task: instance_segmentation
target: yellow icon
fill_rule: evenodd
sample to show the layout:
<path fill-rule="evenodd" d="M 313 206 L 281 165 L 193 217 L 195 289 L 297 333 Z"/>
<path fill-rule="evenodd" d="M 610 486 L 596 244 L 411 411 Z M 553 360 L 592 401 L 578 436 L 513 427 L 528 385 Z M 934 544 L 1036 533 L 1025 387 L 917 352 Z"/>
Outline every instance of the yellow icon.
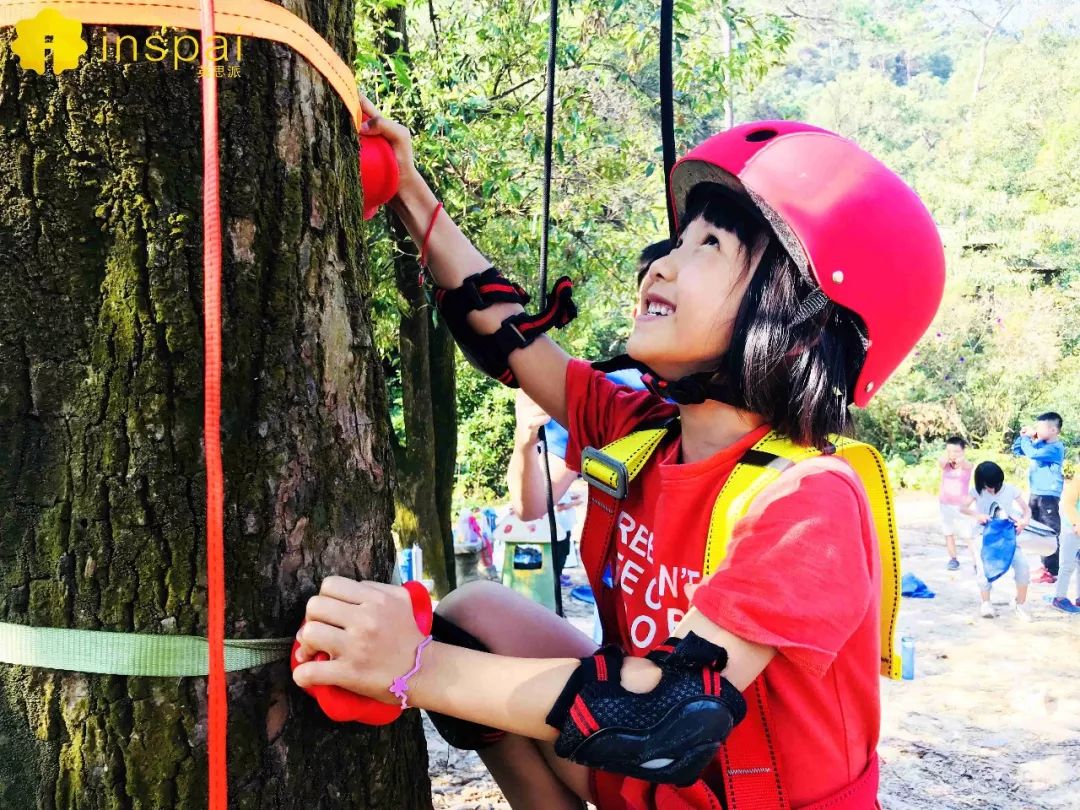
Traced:
<path fill-rule="evenodd" d="M 67 17 L 52 8 L 46 8 L 35 17 L 22 20 L 15 25 L 17 35 L 11 46 L 14 53 L 18 56 L 22 67 L 43 74 L 45 70 L 45 53 L 51 49 L 53 55 L 53 70 L 56 74 L 77 67 L 80 58 L 88 47 L 82 36 L 82 24 L 79 20 Z"/>

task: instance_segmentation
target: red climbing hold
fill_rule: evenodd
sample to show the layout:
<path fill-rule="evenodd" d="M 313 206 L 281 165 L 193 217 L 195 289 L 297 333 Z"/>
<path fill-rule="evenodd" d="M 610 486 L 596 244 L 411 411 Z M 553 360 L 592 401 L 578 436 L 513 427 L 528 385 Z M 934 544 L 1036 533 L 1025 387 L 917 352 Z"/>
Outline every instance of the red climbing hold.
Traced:
<path fill-rule="evenodd" d="M 338 722 L 354 721 L 370 725 L 386 725 L 397 719 L 401 714 L 402 710 L 399 704 L 384 703 L 375 699 L 357 694 L 336 686 L 313 686 L 304 690 L 314 697 L 325 714 L 331 719 Z M 403 584 L 409 593 L 415 622 L 421 633 L 426 636 L 431 633 L 433 611 L 430 596 L 425 586 L 419 581 L 410 581 Z M 293 646 L 290 662 L 293 671 L 299 665 L 295 657 L 300 643 L 296 642 Z M 329 660 L 327 653 L 317 653 L 315 660 L 322 661 Z"/>
<path fill-rule="evenodd" d="M 399 171 L 395 155 L 388 141 L 381 135 L 366 135 L 361 132 L 359 152 L 360 177 L 363 191 L 363 219 L 367 220 L 373 217 L 379 207 L 388 202 L 397 193 L 399 182 Z"/>

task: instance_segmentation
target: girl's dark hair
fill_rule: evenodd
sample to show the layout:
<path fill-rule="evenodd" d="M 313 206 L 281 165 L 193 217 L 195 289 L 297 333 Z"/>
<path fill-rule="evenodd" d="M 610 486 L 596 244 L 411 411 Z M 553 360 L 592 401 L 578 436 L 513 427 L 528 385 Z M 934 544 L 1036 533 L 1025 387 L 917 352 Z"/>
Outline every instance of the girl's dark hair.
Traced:
<path fill-rule="evenodd" d="M 766 417 L 773 429 L 800 443 L 822 448 L 829 444 L 829 435 L 844 432 L 848 425 L 848 406 L 865 354 L 865 329 L 861 317 L 824 297 L 814 279 L 794 262 L 766 220 L 751 203 L 718 183 L 700 183 L 688 195 L 683 227 L 698 217 L 737 236 L 750 257 L 760 251 L 761 258 L 743 298 L 736 319 L 730 346 L 706 385 L 724 401 Z"/>
<path fill-rule="evenodd" d="M 981 495 L 987 487 L 999 492 L 1004 483 L 1004 473 L 1001 467 L 992 461 L 984 461 L 977 465 L 974 471 L 974 486 L 977 493 Z"/>

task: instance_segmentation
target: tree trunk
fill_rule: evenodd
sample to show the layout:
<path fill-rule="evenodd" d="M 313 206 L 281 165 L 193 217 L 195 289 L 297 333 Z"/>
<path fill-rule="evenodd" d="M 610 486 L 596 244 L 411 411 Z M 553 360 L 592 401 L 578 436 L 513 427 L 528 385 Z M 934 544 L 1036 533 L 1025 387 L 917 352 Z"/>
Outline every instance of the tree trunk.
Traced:
<path fill-rule="evenodd" d="M 429 328 L 431 356 L 430 362 L 431 376 L 431 401 L 440 404 L 433 413 L 436 444 L 435 461 L 435 497 L 446 560 L 454 560 L 452 502 L 456 468 L 457 440 L 456 379 L 456 345 L 444 321 L 440 319 Z M 450 587 L 458 584 L 455 578 Z"/>
<path fill-rule="evenodd" d="M 11 31 L 0 35 L 0 621 L 37 626 L 205 635 L 204 472 L 201 443 L 201 148 L 199 88 L 194 65 L 101 62 L 101 28 L 86 28 L 90 48 L 77 69 L 41 76 L 22 69 L 10 52 Z M 354 131 L 341 100 L 303 59 L 280 44 L 244 39 L 240 77 L 220 79 L 224 325 L 222 434 L 226 484 L 227 638 L 283 637 L 296 633 L 307 599 L 329 573 L 388 581 L 393 565 L 391 465 L 384 386 L 371 335 Z M 206 807 L 206 679 L 131 678 L 0 665 L 0 808 L 202 809 Z M 286 662 L 229 675 L 229 771 L 232 808 L 430 808 L 425 752 L 416 711 L 389 728 L 332 724 L 292 682 Z M 337 0 L 298 9 L 351 61 L 352 5 Z M 150 29 L 123 29 L 143 43 Z"/>
<path fill-rule="evenodd" d="M 424 289 L 417 283 L 420 267 L 413 254 L 413 246 L 403 226 L 393 218 L 391 228 L 397 247 L 394 260 L 395 286 L 398 294 L 400 367 L 405 443 L 395 445 L 398 476 L 395 492 L 396 517 L 395 526 L 402 546 L 421 546 L 426 576 L 433 580 L 435 592 L 442 597 L 456 586 L 451 510 L 457 440 L 456 398 L 454 368 L 454 344 L 444 324 L 436 323 Z M 405 5 L 388 9 L 374 20 L 381 31 L 384 51 L 396 51 L 408 61 L 408 37 Z M 422 129 L 422 122 L 415 116 L 406 122 L 415 131 Z M 392 72 L 387 78 L 396 87 L 397 79 Z"/>
<path fill-rule="evenodd" d="M 400 249 L 395 259 L 395 278 L 399 299 L 399 345 L 405 444 L 396 446 L 398 480 L 395 488 L 396 528 L 401 544 L 406 547 L 416 544 L 422 547 L 425 575 L 433 580 L 436 593 L 443 596 L 456 586 L 450 514 L 453 476 L 453 454 L 456 450 L 456 422 L 453 371 L 453 342 L 449 337 L 438 339 L 424 289 L 417 282 L 419 266 L 407 253 L 409 242 L 400 225 L 395 222 L 392 228 Z M 451 454 L 447 465 L 446 457 L 448 450 Z M 449 380 L 445 372 L 449 366 Z"/>

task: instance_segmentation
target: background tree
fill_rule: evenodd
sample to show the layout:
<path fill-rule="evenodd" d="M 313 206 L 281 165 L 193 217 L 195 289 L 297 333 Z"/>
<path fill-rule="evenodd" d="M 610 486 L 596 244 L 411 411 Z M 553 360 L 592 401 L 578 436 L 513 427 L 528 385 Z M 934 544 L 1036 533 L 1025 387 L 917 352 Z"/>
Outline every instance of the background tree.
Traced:
<path fill-rule="evenodd" d="M 10 51 L 11 31 L 0 37 L 0 620 L 29 625 L 165 634 L 205 634 L 204 479 L 201 446 L 201 347 L 200 106 L 194 66 L 101 63 L 101 29 L 88 30 L 91 48 L 77 70 L 40 76 L 21 69 Z M 277 44 L 245 40 L 240 78 L 221 79 L 224 314 L 223 446 L 226 481 L 227 637 L 290 637 L 320 579 L 331 573 L 388 580 L 393 562 L 390 448 L 384 382 L 372 338 L 367 248 L 361 228 L 355 133 L 337 96 L 300 56 Z M 0 806 L 6 808 L 203 808 L 206 802 L 206 679 L 127 678 L 0 665 Z M 229 675 L 231 807 L 237 808 L 430 808 L 425 755 L 417 713 L 384 730 L 333 724 L 294 686 L 285 663 Z M 297 9 L 318 24 L 340 54 L 354 53 L 349 3 Z M 149 29 L 122 30 L 142 43 Z"/>

